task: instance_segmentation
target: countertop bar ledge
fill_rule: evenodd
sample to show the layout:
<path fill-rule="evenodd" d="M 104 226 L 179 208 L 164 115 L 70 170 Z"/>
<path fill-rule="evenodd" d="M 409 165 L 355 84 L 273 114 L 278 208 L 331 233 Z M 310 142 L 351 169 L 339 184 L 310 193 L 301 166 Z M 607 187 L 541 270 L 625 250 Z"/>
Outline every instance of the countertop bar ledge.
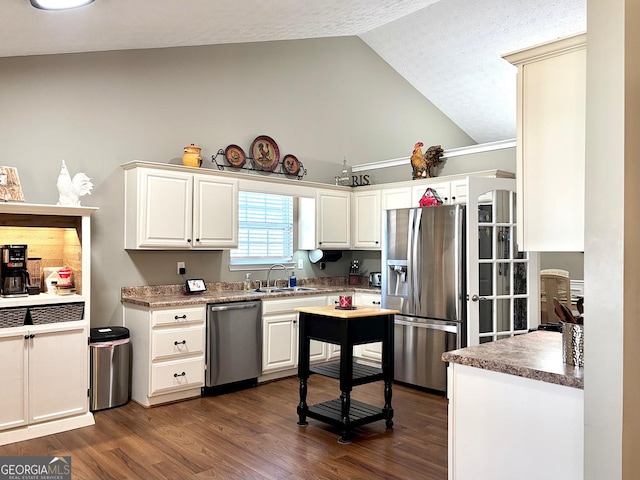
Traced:
<path fill-rule="evenodd" d="M 530 333 L 483 344 L 446 352 L 441 357 L 443 361 L 464 365 L 497 372 L 560 385 L 582 389 L 584 388 L 583 377 L 583 368 L 565 364 L 562 359 L 562 335 L 556 332 L 544 331 L 536 331 Z"/>

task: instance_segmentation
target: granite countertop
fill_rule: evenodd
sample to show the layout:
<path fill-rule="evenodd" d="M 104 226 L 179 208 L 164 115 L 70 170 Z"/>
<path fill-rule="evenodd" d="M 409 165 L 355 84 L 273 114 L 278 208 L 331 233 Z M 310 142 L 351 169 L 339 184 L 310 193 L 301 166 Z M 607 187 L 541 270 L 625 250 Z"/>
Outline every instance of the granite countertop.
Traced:
<path fill-rule="evenodd" d="M 305 283 L 304 287 L 312 287 L 317 290 L 310 290 L 291 292 L 279 292 L 267 293 L 257 292 L 253 289 L 249 291 L 242 290 L 242 282 L 233 282 L 207 283 L 207 291 L 200 294 L 187 295 L 183 293 L 182 285 L 145 286 L 127 287 L 121 287 L 121 302 L 151 308 L 198 305 L 238 301 L 278 299 L 299 296 L 325 295 L 350 291 L 348 292 L 380 293 L 380 288 L 369 287 L 365 285 L 326 284 L 313 284 Z"/>
<path fill-rule="evenodd" d="M 562 333 L 548 331 L 536 331 L 530 333 L 466 348 L 447 352 L 442 355 L 442 360 L 459 364 L 556 384 L 583 389 L 583 367 L 577 367 L 563 363 L 562 356 Z"/>

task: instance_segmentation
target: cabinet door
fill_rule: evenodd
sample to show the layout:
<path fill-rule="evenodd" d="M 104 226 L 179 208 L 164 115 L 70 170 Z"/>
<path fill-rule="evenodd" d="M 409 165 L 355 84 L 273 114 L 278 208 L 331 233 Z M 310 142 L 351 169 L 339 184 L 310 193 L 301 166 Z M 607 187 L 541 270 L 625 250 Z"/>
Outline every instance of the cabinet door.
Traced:
<path fill-rule="evenodd" d="M 9 333 L 4 333 L 0 329 L 0 375 L 2 379 L 2 388 L 0 388 L 0 430 L 12 428 L 26 424 L 28 419 L 27 406 L 27 391 L 28 339 L 23 338 L 29 332 L 26 330 Z"/>
<path fill-rule="evenodd" d="M 384 210 L 389 209 L 408 208 L 412 206 L 412 192 L 411 187 L 403 187 L 399 188 L 383 188 L 381 191 L 381 209 Z"/>
<path fill-rule="evenodd" d="M 167 172 L 141 169 L 138 187 L 139 224 L 137 228 L 138 236 L 138 247 L 190 248 L 192 241 L 192 212 L 193 184 L 192 175 L 175 171 Z"/>
<path fill-rule="evenodd" d="M 235 248 L 238 244 L 238 181 L 234 179 L 218 178 L 202 175 L 194 175 L 194 199 L 193 244 L 194 248 Z"/>
<path fill-rule="evenodd" d="M 586 94 L 586 34 L 563 39 L 504 57 L 518 67 L 517 127 L 516 170 L 518 201 L 518 244 L 525 251 L 584 251 L 585 141 Z M 562 234 L 558 234 L 558 225 L 562 227 Z"/>
<path fill-rule="evenodd" d="M 356 357 L 374 361 L 381 362 L 382 356 L 382 342 L 374 342 L 356 346 L 355 351 Z M 354 300 L 356 305 L 381 307 L 381 294 L 356 292 Z"/>
<path fill-rule="evenodd" d="M 381 199 L 379 190 L 371 191 L 357 192 L 353 194 L 354 209 L 353 216 L 353 248 L 358 249 L 370 249 L 379 250 L 381 247 L 380 241 L 381 237 L 381 216 L 380 203 Z"/>
<path fill-rule="evenodd" d="M 420 200 L 428 188 L 430 188 L 435 191 L 436 191 L 441 200 L 444 204 L 449 204 L 451 200 L 451 186 L 449 181 L 445 182 L 431 182 L 425 183 L 419 186 L 414 186 L 412 190 L 412 198 L 413 202 L 411 206 L 418 207 Z"/>
<path fill-rule="evenodd" d="M 30 424 L 88 412 L 88 335 L 86 326 L 70 327 L 40 331 L 29 339 L 29 410 Z"/>
<path fill-rule="evenodd" d="M 263 374 L 288 368 L 295 368 L 297 361 L 297 313 L 286 313 L 275 315 L 263 316 Z"/>
<path fill-rule="evenodd" d="M 327 360 L 334 360 L 340 358 L 340 345 L 330 343 L 326 343 L 327 356 Z M 326 305 L 339 305 L 339 297 L 342 295 L 353 295 L 353 292 L 344 292 L 339 294 L 333 295 L 328 295 L 326 301 Z"/>
<path fill-rule="evenodd" d="M 351 244 L 350 233 L 350 221 L 351 211 L 350 206 L 351 192 L 347 192 L 328 190 L 323 190 L 318 192 L 317 201 L 317 223 L 318 247 L 322 249 L 349 249 Z"/>

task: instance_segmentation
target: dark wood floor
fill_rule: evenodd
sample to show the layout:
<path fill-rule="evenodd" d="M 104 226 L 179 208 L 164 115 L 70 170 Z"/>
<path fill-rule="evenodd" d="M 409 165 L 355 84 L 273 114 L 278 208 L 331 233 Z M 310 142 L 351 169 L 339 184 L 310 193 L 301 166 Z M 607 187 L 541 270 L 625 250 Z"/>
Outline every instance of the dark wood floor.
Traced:
<path fill-rule="evenodd" d="M 386 431 L 383 420 L 357 429 L 351 443 L 344 446 L 338 443 L 338 431 L 311 418 L 307 427 L 297 426 L 298 378 L 286 378 L 243 391 L 212 397 L 204 397 L 148 409 L 131 402 L 124 406 L 95 413 L 96 425 L 0 447 L 0 455 L 71 455 L 73 479 L 378 479 L 447 479 L 447 402 L 445 398 L 397 385 L 393 388 L 394 428 Z M 339 397 L 337 381 L 314 374 L 309 381 L 308 403 L 313 404 Z M 352 398 L 378 406 L 383 406 L 382 382 L 355 387 Z"/>

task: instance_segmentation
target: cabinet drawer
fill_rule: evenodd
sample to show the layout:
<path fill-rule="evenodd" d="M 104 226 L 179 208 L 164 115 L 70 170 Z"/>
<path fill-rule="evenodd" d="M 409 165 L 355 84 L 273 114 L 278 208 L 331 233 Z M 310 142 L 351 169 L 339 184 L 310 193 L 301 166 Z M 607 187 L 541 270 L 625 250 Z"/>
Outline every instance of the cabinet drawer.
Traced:
<path fill-rule="evenodd" d="M 204 306 L 195 307 L 175 308 L 164 310 L 157 310 L 152 312 L 152 327 L 160 325 L 195 323 L 204 323 L 206 314 Z"/>
<path fill-rule="evenodd" d="M 267 301 L 263 300 L 262 305 L 262 311 L 263 315 L 268 314 L 291 312 L 297 307 L 319 306 L 326 304 L 326 296 L 317 296 L 307 297 L 309 296 L 302 297 L 296 297 L 296 298 L 277 300 L 269 300 Z"/>
<path fill-rule="evenodd" d="M 204 355 L 199 357 L 160 363 L 152 364 L 151 370 L 150 395 L 192 388 L 204 385 Z"/>
<path fill-rule="evenodd" d="M 155 360 L 197 354 L 202 354 L 204 351 L 204 340 L 205 330 L 204 325 L 195 325 L 197 326 L 156 330 L 152 332 L 151 353 L 152 360 Z"/>

